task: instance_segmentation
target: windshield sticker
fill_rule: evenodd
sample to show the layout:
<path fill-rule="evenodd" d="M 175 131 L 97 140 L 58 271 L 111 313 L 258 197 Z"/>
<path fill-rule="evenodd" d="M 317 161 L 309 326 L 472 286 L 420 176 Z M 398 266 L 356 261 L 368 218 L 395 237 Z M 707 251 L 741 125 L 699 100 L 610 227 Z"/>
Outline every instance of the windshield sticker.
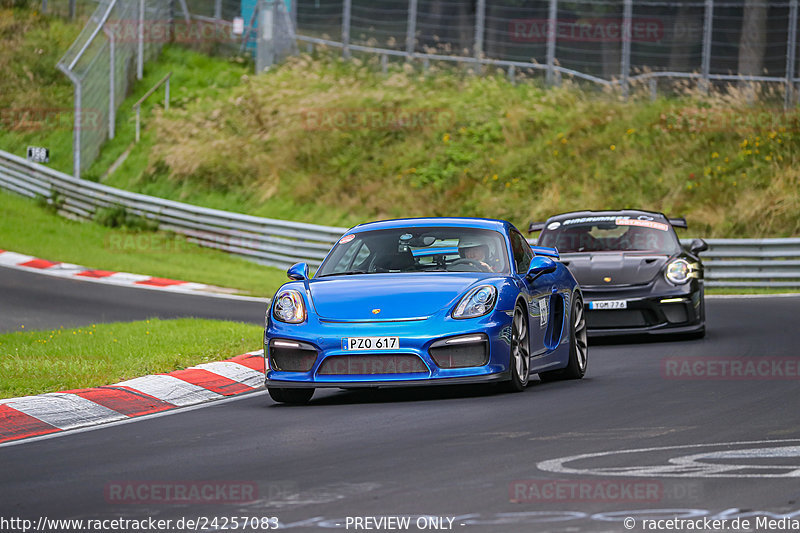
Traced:
<path fill-rule="evenodd" d="M 567 220 L 563 222 L 564 225 L 568 225 L 588 223 L 597 222 L 615 222 L 622 219 L 627 219 L 630 217 L 624 216 L 596 216 L 592 217 L 587 217 L 571 219 Z"/>
<path fill-rule="evenodd" d="M 636 226 L 649 228 L 664 231 L 668 231 L 670 225 L 663 223 L 647 220 L 627 219 L 619 219 L 615 222 L 620 226 Z"/>
<path fill-rule="evenodd" d="M 548 230 L 553 230 L 558 229 L 561 225 L 561 223 L 557 221 L 553 222 L 546 226 Z"/>
<path fill-rule="evenodd" d="M 339 242 L 341 244 L 345 244 L 351 241 L 355 238 L 355 235 L 353 234 L 349 234 L 351 235 L 347 235 L 341 238 Z"/>

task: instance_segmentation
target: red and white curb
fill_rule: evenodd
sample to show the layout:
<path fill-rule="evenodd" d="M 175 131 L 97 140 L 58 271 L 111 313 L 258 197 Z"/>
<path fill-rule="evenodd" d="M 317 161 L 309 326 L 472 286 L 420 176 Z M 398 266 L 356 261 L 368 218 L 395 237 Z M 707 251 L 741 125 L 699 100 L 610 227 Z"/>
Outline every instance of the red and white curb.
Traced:
<path fill-rule="evenodd" d="M 121 272 L 93 269 L 78 265 L 47 260 L 6 250 L 0 250 L 0 266 L 4 266 L 17 269 L 31 271 L 54 276 L 119 285 L 161 290 L 168 290 L 173 292 L 200 293 L 208 295 L 228 297 L 238 299 L 252 299 L 248 297 L 232 295 L 236 290 L 199 283 Z"/>
<path fill-rule="evenodd" d="M 264 384 L 264 367 L 263 350 L 257 350 L 224 361 L 207 363 L 165 374 L 149 375 L 106 386 L 6 399 L 0 399 L 0 443 L 118 421 L 211 401 L 262 389 Z"/>

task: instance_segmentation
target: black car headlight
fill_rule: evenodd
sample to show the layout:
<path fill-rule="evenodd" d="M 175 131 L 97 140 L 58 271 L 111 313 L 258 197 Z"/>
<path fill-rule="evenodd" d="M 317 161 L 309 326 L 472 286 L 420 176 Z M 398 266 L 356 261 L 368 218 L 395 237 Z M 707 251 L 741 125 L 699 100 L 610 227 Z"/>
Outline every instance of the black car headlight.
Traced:
<path fill-rule="evenodd" d="M 474 318 L 486 315 L 493 309 L 497 299 L 497 289 L 491 285 L 484 285 L 475 288 L 468 292 L 459 302 L 452 314 L 453 318 L 460 319 Z"/>
<path fill-rule="evenodd" d="M 685 259 L 675 259 L 668 264 L 665 270 L 665 276 L 668 281 L 674 284 L 678 285 L 687 283 L 692 276 L 692 267 Z"/>
<path fill-rule="evenodd" d="M 303 322 L 306 318 L 306 310 L 303 298 L 299 291 L 288 289 L 279 292 L 275 297 L 275 303 L 273 309 L 273 317 L 278 321 L 295 324 Z"/>

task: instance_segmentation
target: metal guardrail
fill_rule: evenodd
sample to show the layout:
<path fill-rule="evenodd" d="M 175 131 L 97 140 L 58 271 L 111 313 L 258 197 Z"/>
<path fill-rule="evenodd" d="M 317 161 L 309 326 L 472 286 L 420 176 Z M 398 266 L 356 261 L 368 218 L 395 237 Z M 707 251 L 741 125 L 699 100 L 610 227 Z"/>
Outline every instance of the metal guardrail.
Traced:
<path fill-rule="evenodd" d="M 800 238 L 773 239 L 706 239 L 710 249 L 700 254 L 705 268 L 706 285 L 710 287 L 756 287 L 773 288 L 800 287 Z M 689 244 L 690 240 L 681 240 L 682 244 Z"/>
<path fill-rule="evenodd" d="M 125 191 L 89 181 L 81 180 L 0 150 L 0 187 L 25 196 L 58 199 L 63 215 L 90 220 L 100 208 L 123 208 L 129 213 L 157 222 L 159 229 L 185 235 L 190 242 L 242 256 L 264 264 L 285 268 L 297 262 L 304 261 L 315 267 L 319 265 L 333 244 L 347 229 L 271 219 L 206 208 Z M 706 285 L 710 287 L 737 287 L 800 288 L 800 238 L 783 239 L 706 239 L 710 249 L 700 255 L 704 260 Z M 686 246 L 691 239 L 682 241 Z"/>
<path fill-rule="evenodd" d="M 128 213 L 146 218 L 158 224 L 160 230 L 170 231 L 186 236 L 188 241 L 245 257 L 263 264 L 285 268 L 297 262 L 304 261 L 315 267 L 319 265 L 333 244 L 347 229 L 264 218 L 206 208 L 126 191 L 85 180 L 81 180 L 0 150 L 0 187 L 28 197 L 43 197 L 58 201 L 60 213 L 73 218 L 92 219 L 99 208 L 124 208 Z"/>

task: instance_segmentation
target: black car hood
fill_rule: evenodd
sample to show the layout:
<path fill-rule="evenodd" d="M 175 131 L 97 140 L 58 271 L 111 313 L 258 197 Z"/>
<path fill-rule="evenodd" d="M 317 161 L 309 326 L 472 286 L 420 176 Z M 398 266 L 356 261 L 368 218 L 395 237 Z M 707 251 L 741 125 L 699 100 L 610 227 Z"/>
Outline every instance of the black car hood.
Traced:
<path fill-rule="evenodd" d="M 660 273 L 669 256 L 661 254 L 600 252 L 602 253 L 584 253 L 562 254 L 560 259 L 570 270 L 581 286 L 587 287 L 596 286 L 609 287 L 623 285 L 640 285 L 649 283 Z"/>

